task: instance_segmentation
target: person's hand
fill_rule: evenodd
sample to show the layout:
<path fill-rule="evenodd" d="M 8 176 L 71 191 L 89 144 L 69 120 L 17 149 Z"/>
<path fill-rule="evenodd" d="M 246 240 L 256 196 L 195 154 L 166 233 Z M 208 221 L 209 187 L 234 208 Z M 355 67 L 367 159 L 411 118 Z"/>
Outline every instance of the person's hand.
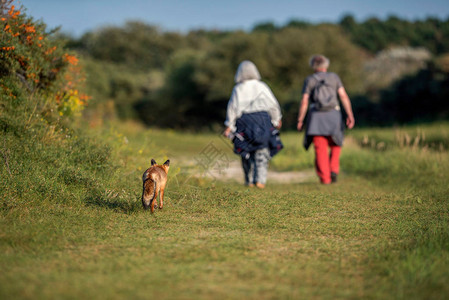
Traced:
<path fill-rule="evenodd" d="M 346 124 L 349 129 L 352 129 L 353 128 L 355 124 L 355 120 L 353 116 L 351 115 L 352 116 L 348 116 L 346 120 Z"/>
<path fill-rule="evenodd" d="M 229 136 L 231 132 L 231 128 L 227 127 L 223 133 L 223 134 L 225 137 L 229 137 Z"/>
<path fill-rule="evenodd" d="M 281 129 L 282 125 L 282 121 L 280 120 L 278 123 L 278 125 L 276 127 L 278 130 Z"/>
<path fill-rule="evenodd" d="M 298 121 L 297 126 L 297 130 L 300 131 L 303 129 L 303 121 Z"/>

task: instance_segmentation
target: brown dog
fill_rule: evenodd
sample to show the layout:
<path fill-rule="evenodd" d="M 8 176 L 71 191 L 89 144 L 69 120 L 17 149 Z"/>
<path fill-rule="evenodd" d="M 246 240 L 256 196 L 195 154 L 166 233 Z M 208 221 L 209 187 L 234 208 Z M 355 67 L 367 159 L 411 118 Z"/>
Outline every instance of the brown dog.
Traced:
<path fill-rule="evenodd" d="M 157 197 L 160 191 L 159 209 L 163 209 L 163 200 L 164 192 L 167 181 L 167 175 L 169 168 L 170 161 L 168 160 L 162 165 L 158 165 L 153 158 L 151 161 L 151 167 L 147 169 L 144 173 L 142 178 L 143 182 L 143 187 L 142 202 L 144 209 L 151 208 L 151 213 L 153 213 L 156 206 L 157 208 Z"/>

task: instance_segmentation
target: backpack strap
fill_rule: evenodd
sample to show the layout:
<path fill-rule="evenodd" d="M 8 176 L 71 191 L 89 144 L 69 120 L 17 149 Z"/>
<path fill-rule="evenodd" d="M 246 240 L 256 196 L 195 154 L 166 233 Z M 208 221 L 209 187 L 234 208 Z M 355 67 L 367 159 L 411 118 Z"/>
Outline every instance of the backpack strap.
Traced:
<path fill-rule="evenodd" d="M 320 79 L 316 73 L 314 73 L 313 76 L 317 81 L 318 82 L 324 81 L 326 79 L 322 78 L 324 79 Z M 326 75 L 325 76 L 326 78 Z"/>
<path fill-rule="evenodd" d="M 311 95 L 310 95 L 313 99 L 313 93 L 314 93 L 317 86 L 317 85 L 321 83 L 321 81 L 324 81 L 324 79 L 320 79 L 317 75 L 315 72 L 312 76 L 316 81 L 316 83 L 312 90 Z M 314 101 L 311 101 L 311 105 L 312 104 L 310 108 L 314 108 L 315 106 L 315 105 Z"/>

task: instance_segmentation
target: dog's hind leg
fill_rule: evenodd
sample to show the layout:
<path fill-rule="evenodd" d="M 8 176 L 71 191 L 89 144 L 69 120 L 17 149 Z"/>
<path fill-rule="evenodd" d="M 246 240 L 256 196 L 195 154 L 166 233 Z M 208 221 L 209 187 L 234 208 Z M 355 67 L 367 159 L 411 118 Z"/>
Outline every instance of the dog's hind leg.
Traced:
<path fill-rule="evenodd" d="M 153 199 L 152 199 L 150 204 L 151 208 L 151 213 L 153 213 L 155 208 L 157 208 L 157 204 L 158 190 L 156 187 L 156 182 L 155 184 L 155 190 Z"/>
<path fill-rule="evenodd" d="M 161 188 L 160 196 L 159 201 L 159 209 L 162 209 L 163 207 L 163 201 L 164 193 L 164 189 Z"/>
<path fill-rule="evenodd" d="M 150 178 L 147 178 L 143 183 L 143 187 L 142 202 L 144 209 L 148 209 L 151 205 L 154 199 L 155 195 L 155 190 L 156 184 L 154 180 Z"/>

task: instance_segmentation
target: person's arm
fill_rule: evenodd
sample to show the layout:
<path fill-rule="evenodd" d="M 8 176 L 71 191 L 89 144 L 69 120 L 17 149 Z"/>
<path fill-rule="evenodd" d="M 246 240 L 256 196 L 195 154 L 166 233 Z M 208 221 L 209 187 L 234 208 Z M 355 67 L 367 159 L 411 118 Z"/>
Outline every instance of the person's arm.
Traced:
<path fill-rule="evenodd" d="M 304 120 L 308 109 L 309 101 L 309 94 L 305 93 L 304 93 L 301 100 L 298 116 L 297 129 L 299 131 L 301 131 L 303 129 L 304 125 Z"/>
<path fill-rule="evenodd" d="M 270 109 L 270 113 L 272 120 L 272 124 L 278 129 L 280 129 L 282 126 L 282 116 L 280 106 L 277 100 L 274 97 L 274 102 L 275 102 L 271 110 Z"/>
<path fill-rule="evenodd" d="M 227 110 L 225 125 L 226 127 L 225 132 L 224 130 L 223 135 L 227 137 L 229 136 L 231 132 L 235 131 L 235 124 L 237 112 L 237 103 L 238 103 L 236 90 L 234 89 L 231 95 L 231 97 L 228 103 Z"/>
<path fill-rule="evenodd" d="M 268 110 L 273 126 L 274 126 L 278 129 L 282 128 L 282 114 L 280 106 L 278 101 L 273 93 L 269 87 L 266 83 L 263 83 L 265 89 L 264 93 L 268 96 L 267 102 L 266 102 L 269 107 L 269 112 Z"/>
<path fill-rule="evenodd" d="M 349 129 L 353 128 L 355 124 L 355 121 L 351 105 L 350 99 L 345 90 L 343 86 L 338 89 L 338 94 L 339 96 L 344 109 L 347 115 L 346 124 Z"/>

